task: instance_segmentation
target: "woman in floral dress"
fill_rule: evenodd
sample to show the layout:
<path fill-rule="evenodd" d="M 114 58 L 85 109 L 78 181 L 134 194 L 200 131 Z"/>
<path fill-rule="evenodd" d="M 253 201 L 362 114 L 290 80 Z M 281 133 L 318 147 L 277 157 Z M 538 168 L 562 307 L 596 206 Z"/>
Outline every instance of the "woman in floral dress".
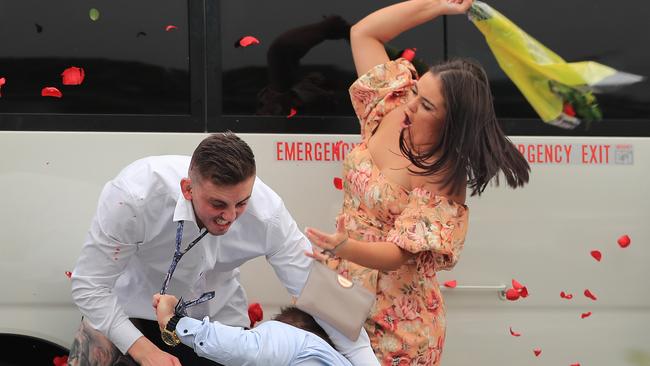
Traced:
<path fill-rule="evenodd" d="M 331 250 L 336 256 L 326 259 L 316 249 L 312 256 L 328 263 L 340 273 L 363 284 L 376 294 L 376 303 L 365 325 L 376 355 L 383 365 L 438 365 L 445 337 L 445 311 L 436 276 L 437 271 L 454 267 L 463 246 L 468 224 L 468 207 L 464 204 L 468 187 L 473 195 L 480 195 L 488 183 L 500 173 L 511 188 L 522 186 L 528 181 L 529 165 L 498 126 L 486 73 L 477 63 L 461 59 L 435 65 L 419 79 L 413 66 L 405 58 L 390 62 L 383 45 L 404 31 L 442 15 L 464 14 L 471 5 L 471 0 L 410 0 L 377 10 L 351 28 L 351 46 L 359 78 L 350 88 L 351 99 L 361 126 L 361 144 L 348 154 L 343 165 L 344 199 L 342 211 L 337 220 L 337 231 L 331 235 L 309 227 L 305 232 L 315 246 Z"/>

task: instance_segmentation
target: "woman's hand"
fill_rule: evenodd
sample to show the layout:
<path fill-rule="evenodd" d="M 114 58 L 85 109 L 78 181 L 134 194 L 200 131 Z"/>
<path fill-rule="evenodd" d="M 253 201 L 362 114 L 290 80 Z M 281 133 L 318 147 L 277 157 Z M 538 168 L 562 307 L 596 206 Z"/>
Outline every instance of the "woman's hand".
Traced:
<path fill-rule="evenodd" d="M 305 229 L 305 234 L 312 244 L 320 248 L 324 249 L 324 251 L 332 254 L 343 245 L 345 245 L 349 237 L 346 229 L 345 228 L 344 219 L 343 215 L 340 215 L 337 221 L 337 228 L 336 232 L 332 234 L 328 234 L 316 229 L 309 227 Z M 318 257 L 316 254 L 318 250 L 314 249 L 312 254 L 307 253 L 307 255 L 315 259 L 322 261 L 320 256 L 324 256 L 323 253 L 318 252 Z"/>
<path fill-rule="evenodd" d="M 473 3 L 473 0 L 438 0 L 442 8 L 442 13 L 445 15 L 450 15 L 463 14 L 467 12 Z"/>

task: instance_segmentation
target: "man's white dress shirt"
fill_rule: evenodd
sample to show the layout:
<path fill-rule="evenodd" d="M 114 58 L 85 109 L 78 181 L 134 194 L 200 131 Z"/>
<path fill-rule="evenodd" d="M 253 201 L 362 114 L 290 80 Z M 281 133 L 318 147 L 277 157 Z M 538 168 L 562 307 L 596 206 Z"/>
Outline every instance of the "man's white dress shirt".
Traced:
<path fill-rule="evenodd" d="M 156 319 L 151 303 L 153 294 L 159 292 L 174 254 L 177 225 L 180 220 L 185 220 L 182 244 L 183 249 L 200 234 L 191 202 L 182 197 L 179 180 L 188 176 L 190 156 L 154 156 L 135 161 L 120 172 L 117 177 L 107 183 L 100 196 L 97 210 L 72 276 L 72 294 L 74 301 L 90 325 L 105 334 L 124 354 L 142 334 L 127 318 Z M 186 299 L 193 299 L 208 291 L 215 291 L 215 298 L 189 309 L 189 316 L 200 318 L 205 316 L 228 325 L 245 327 L 249 324 L 246 295 L 239 281 L 239 266 L 253 258 L 265 256 L 281 282 L 294 297 L 299 294 L 308 276 L 311 259 L 303 254 L 312 248 L 277 194 L 257 178 L 246 210 L 231 226 L 227 233 L 221 236 L 207 235 L 180 260 L 168 288 L 168 293 Z M 369 347 L 369 341 L 365 330 L 356 342 L 350 341 L 326 323 L 319 321 L 340 351 L 356 365 L 379 365 Z"/>

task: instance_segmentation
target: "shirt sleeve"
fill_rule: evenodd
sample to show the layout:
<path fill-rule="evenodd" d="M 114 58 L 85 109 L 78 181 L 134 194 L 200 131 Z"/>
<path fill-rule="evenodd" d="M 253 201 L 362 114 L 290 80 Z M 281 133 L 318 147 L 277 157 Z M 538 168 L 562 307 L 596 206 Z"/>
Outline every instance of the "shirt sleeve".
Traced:
<path fill-rule="evenodd" d="M 311 259 L 305 255 L 305 251 L 311 251 L 311 245 L 305 236 L 299 229 L 295 221 L 282 202 L 281 202 L 268 224 L 266 240 L 272 249 L 272 252 L 266 255 L 267 260 L 272 267 L 281 282 L 292 296 L 298 296 L 301 292 L 308 275 L 311 263 Z"/>
<path fill-rule="evenodd" d="M 468 210 L 466 206 L 458 204 L 443 197 L 435 195 L 421 188 L 416 188 L 411 191 L 407 206 L 396 219 L 393 228 L 387 235 L 387 240 L 394 243 L 408 252 L 415 253 L 430 251 L 433 255 L 436 270 L 449 270 L 455 265 L 463 246 L 467 230 L 468 218 Z"/>
<path fill-rule="evenodd" d="M 117 279 L 123 272 L 132 256 L 136 253 L 138 244 L 143 240 L 144 231 L 139 219 L 139 210 L 135 202 L 124 188 L 120 187 L 116 181 L 111 181 L 105 185 L 100 197 L 96 214 L 93 220 L 71 278 L 73 300 L 90 325 L 105 335 L 125 354 L 131 346 L 142 334 L 130 321 L 120 305 L 116 296 L 112 290 Z"/>
<path fill-rule="evenodd" d="M 352 104 L 360 124 L 362 140 L 367 140 L 371 135 L 386 114 L 407 101 L 407 91 L 417 78 L 417 72 L 411 63 L 404 59 L 398 59 L 374 67 L 365 74 L 359 77 L 351 86 L 349 91 Z"/>
<path fill-rule="evenodd" d="M 202 321 L 188 317 L 180 318 L 176 328 L 176 333 L 184 344 L 194 349 L 198 356 L 203 357 L 224 365 L 289 365 L 297 355 L 303 339 L 289 328 L 280 326 L 272 321 L 263 323 L 254 329 L 248 330 L 238 327 L 227 326 L 219 322 L 209 322 L 209 318 L 205 317 Z"/>

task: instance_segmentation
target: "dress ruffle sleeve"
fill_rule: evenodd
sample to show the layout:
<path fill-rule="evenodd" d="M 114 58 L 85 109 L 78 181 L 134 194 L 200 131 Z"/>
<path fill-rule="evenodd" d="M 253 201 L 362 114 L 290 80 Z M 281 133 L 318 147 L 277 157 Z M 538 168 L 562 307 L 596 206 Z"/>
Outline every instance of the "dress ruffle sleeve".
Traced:
<path fill-rule="evenodd" d="M 398 59 L 374 67 L 355 81 L 349 89 L 352 104 L 360 123 L 362 140 L 365 140 L 370 137 L 385 115 L 398 106 L 406 102 L 407 91 L 417 78 L 417 73 L 414 67 L 408 60 Z"/>
<path fill-rule="evenodd" d="M 467 206 L 456 203 L 444 197 L 432 194 L 421 188 L 415 188 L 410 192 L 408 205 L 396 219 L 393 228 L 387 235 L 387 241 L 393 242 L 401 248 L 414 254 L 429 251 L 433 254 L 436 271 L 451 269 L 456 263 L 463 247 L 468 225 L 468 210 Z"/>

